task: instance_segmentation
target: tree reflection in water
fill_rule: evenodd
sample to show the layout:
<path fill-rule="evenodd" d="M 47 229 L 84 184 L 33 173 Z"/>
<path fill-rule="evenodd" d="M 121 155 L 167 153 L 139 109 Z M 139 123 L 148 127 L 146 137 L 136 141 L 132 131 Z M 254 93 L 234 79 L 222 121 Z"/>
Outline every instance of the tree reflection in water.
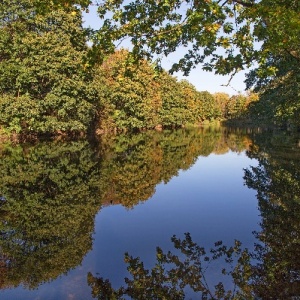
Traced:
<path fill-rule="evenodd" d="M 248 187 L 255 189 L 257 192 L 258 203 L 262 218 L 261 225 L 262 231 L 255 233 L 258 240 L 253 258 L 258 261 L 253 270 L 252 280 L 253 282 L 253 289 L 259 297 L 271 299 L 299 299 L 300 295 L 300 150 L 295 137 L 287 134 L 263 134 L 255 136 L 254 145 L 248 153 L 249 157 L 254 157 L 259 160 L 259 165 L 249 170 L 245 170 L 245 180 Z"/>
<path fill-rule="evenodd" d="M 102 159 L 101 172 L 102 205 L 120 204 L 128 208 L 132 208 L 140 202 L 148 200 L 155 192 L 155 186 L 161 182 L 168 183 L 172 177 L 177 176 L 180 170 L 188 170 L 196 161 L 199 156 L 207 156 L 213 153 L 218 154 L 222 154 L 230 151 L 241 152 L 250 147 L 251 140 L 244 131 L 234 130 L 233 131 L 217 128 L 202 129 L 196 130 L 183 130 L 156 132 L 149 131 L 138 134 L 123 134 L 107 138 L 103 137 L 101 141 L 101 155 Z"/>
<path fill-rule="evenodd" d="M 80 264 L 84 256 L 92 248 L 92 235 L 94 228 L 94 218 L 100 207 L 118 203 L 128 208 L 148 199 L 155 191 L 156 185 L 161 182 L 167 182 L 181 170 L 189 169 L 199 156 L 237 151 L 247 150 L 247 155 L 258 160 L 258 166 L 245 170 L 245 182 L 249 188 L 255 189 L 262 218 L 261 231 L 256 233 L 257 243 L 255 251 L 249 253 L 238 241 L 230 248 L 219 242 L 210 250 L 205 250 L 193 242 L 188 233 L 183 240 L 175 236 L 171 239 L 176 249 L 173 253 L 157 248 L 157 264 L 147 271 L 140 259 L 125 255 L 131 277 L 126 280 L 125 286 L 116 289 L 107 281 L 89 273 L 88 280 L 93 296 L 100 299 L 117 299 L 126 295 L 136 299 L 181 299 L 185 297 L 186 286 L 208 299 L 250 299 L 254 298 L 271 299 L 296 299 L 300 294 L 300 238 L 300 156 L 297 141 L 291 136 L 286 135 L 255 134 L 251 140 L 247 134 L 237 130 L 220 130 L 205 129 L 157 132 L 148 132 L 132 135 L 119 135 L 101 139 L 99 148 L 93 149 L 87 142 L 81 141 L 65 143 L 42 143 L 29 147 L 25 145 L 2 145 L 0 149 L 0 218 L 0 288 L 15 287 L 22 284 L 31 289 L 55 278 Z M 219 282 L 215 288 L 206 280 L 209 268 L 221 259 L 226 267 L 220 269 L 220 274 L 231 277 L 233 282 L 233 288 Z"/>
<path fill-rule="evenodd" d="M 223 245 L 221 241 L 215 243 L 215 247 L 207 251 L 192 241 L 190 234 L 186 233 L 184 240 L 182 240 L 173 235 L 172 240 L 174 247 L 180 251 L 179 256 L 169 251 L 165 253 L 158 247 L 156 251 L 156 264 L 151 270 L 145 269 L 142 261 L 138 258 L 134 258 L 126 253 L 125 258 L 131 278 L 125 278 L 126 286 L 118 289 L 113 289 L 109 281 L 100 277 L 98 278 L 89 273 L 87 280 L 92 289 L 92 294 L 94 298 L 103 299 L 123 299 L 123 296 L 128 296 L 134 299 L 185 299 L 185 288 L 188 287 L 196 293 L 200 293 L 203 299 L 246 299 L 250 299 L 251 295 L 251 290 L 245 287 L 243 292 L 237 287 L 243 287 L 248 280 L 250 275 L 250 256 L 247 250 L 241 250 L 241 245 L 237 240 L 232 248 Z M 221 273 L 225 276 L 232 276 L 234 287 L 232 290 L 226 290 L 223 283 L 221 281 L 212 288 L 209 285 L 206 279 L 206 273 L 209 267 L 216 260 L 220 261 L 222 259 L 227 268 L 222 268 Z"/>
<path fill-rule="evenodd" d="M 0 225 L 0 288 L 16 287 L 21 284 L 29 288 L 35 288 L 41 283 L 52 280 L 80 264 L 84 256 L 92 248 L 92 234 L 94 227 L 94 217 L 100 208 L 99 195 L 99 162 L 93 158 L 93 152 L 88 142 L 73 142 L 69 143 L 40 143 L 35 146 L 28 147 L 19 145 L 7 146 L 2 149 L 0 173 L 1 177 L 0 190 L 5 200 L 1 202 L 0 211 L 1 220 Z"/>
<path fill-rule="evenodd" d="M 186 286 L 201 295 L 202 299 L 299 299 L 300 289 L 300 154 L 296 139 L 286 134 L 276 134 L 272 135 L 268 134 L 255 135 L 253 144 L 247 152 L 248 156 L 258 160 L 259 166 L 246 169 L 244 179 L 248 187 L 256 190 L 259 208 L 261 213 L 261 231 L 256 233 L 257 243 L 253 252 L 249 253 L 247 249 L 243 249 L 238 240 L 233 247 L 225 247 L 220 241 L 207 253 L 205 249 L 194 243 L 189 234 L 186 234 L 185 239 L 181 240 L 175 236 L 172 239 L 175 249 L 179 249 L 181 254 L 165 253 L 159 247 L 157 249 L 155 266 L 150 270 L 146 269 L 139 258 L 135 258 L 126 253 L 124 257 L 131 277 L 125 279 L 125 286 L 114 289 L 108 280 L 88 274 L 87 280 L 92 290 L 93 297 L 100 299 L 120 299 L 124 296 L 128 296 L 134 299 L 184 299 Z M 224 275 L 232 276 L 232 287 L 228 289 L 221 282 L 213 287 L 209 286 L 206 280 L 206 272 L 210 272 L 208 266 L 217 260 L 224 260 L 223 268 L 219 271 Z"/>
<path fill-rule="evenodd" d="M 141 201 L 145 201 L 154 193 L 156 185 L 162 181 L 167 182 L 182 169 L 188 169 L 196 160 L 199 155 L 208 155 L 213 151 L 223 153 L 231 149 L 242 151 L 250 142 L 245 134 L 228 132 L 224 135 L 219 129 L 202 129 L 155 132 L 146 132 L 139 134 L 122 134 L 110 137 L 102 136 L 100 147 L 93 149 L 87 141 L 39 143 L 35 145 L 12 145 L 8 144 L 0 146 L 0 219 L 0 288 L 5 289 L 22 285 L 28 288 L 35 288 L 39 285 L 54 279 L 79 265 L 85 255 L 92 247 L 92 236 L 94 228 L 94 218 L 101 205 L 120 203 L 129 209 Z"/>

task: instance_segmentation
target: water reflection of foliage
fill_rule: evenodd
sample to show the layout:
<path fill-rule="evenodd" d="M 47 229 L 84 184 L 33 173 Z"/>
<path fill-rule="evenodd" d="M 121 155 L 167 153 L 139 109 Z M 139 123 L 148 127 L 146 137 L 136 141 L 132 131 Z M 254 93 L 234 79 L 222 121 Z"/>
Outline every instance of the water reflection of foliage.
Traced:
<path fill-rule="evenodd" d="M 89 273 L 87 278 L 89 286 L 92 288 L 92 297 L 99 299 L 123 299 L 122 296 L 128 296 L 132 299 L 185 299 L 185 288 L 189 287 L 193 292 L 201 295 L 203 299 L 242 299 L 251 299 L 251 292 L 246 290 L 242 293 L 236 288 L 242 286 L 249 276 L 250 256 L 247 250 L 242 250 L 240 242 L 236 241 L 234 246 L 230 247 L 223 245 L 221 241 L 216 243 L 213 248 L 206 252 L 204 248 L 198 245 L 192 241 L 190 234 L 186 233 L 184 240 L 182 240 L 173 235 L 172 240 L 174 247 L 178 250 L 176 254 L 169 251 L 165 254 L 158 246 L 156 250 L 156 265 L 150 270 L 146 269 L 139 258 L 134 258 L 127 253 L 125 255 L 125 261 L 128 265 L 128 270 L 131 274 L 131 278 L 125 278 L 126 287 L 121 287 L 114 290 L 109 281 L 102 278 L 98 278 Z M 226 291 L 222 282 L 217 283 L 212 289 L 209 285 L 206 278 L 206 271 L 209 266 L 220 259 L 224 259 L 228 268 L 224 268 L 221 273 L 225 276 L 230 276 L 233 280 L 234 289 Z M 233 268 L 233 261 L 237 264 Z"/>
<path fill-rule="evenodd" d="M 103 136 L 99 150 L 101 161 L 88 143 L 83 141 L 64 143 L 40 143 L 34 146 L 18 146 L 2 145 L 0 151 L 0 174 L 2 179 L 0 183 L 0 234 L 0 287 L 5 288 L 23 284 L 31 288 L 55 278 L 80 264 L 84 256 L 91 248 L 94 217 L 100 207 L 100 203 L 120 203 L 127 207 L 131 207 L 141 201 L 146 200 L 154 193 L 156 185 L 161 182 L 167 182 L 181 170 L 186 170 L 194 163 L 199 155 L 207 156 L 211 153 L 225 152 L 229 150 L 243 149 L 251 142 L 243 132 L 227 131 L 225 136 L 219 129 L 208 129 L 155 132 L 144 132 L 140 134 Z"/>
<path fill-rule="evenodd" d="M 220 128 L 201 128 L 201 129 L 166 131 L 161 132 L 149 131 L 138 134 L 122 134 L 108 138 L 102 137 L 103 160 L 101 180 L 102 184 L 103 195 L 102 202 L 105 204 L 115 204 L 120 203 L 126 207 L 132 207 L 141 201 L 147 200 L 154 194 L 156 185 L 161 182 L 167 183 L 171 178 L 178 175 L 179 170 L 187 170 L 194 164 L 199 156 L 207 156 L 213 153 L 217 154 L 226 152 L 230 150 L 239 152 L 248 148 L 252 142 L 246 134 L 238 130 L 232 131 L 221 130 Z"/>
<path fill-rule="evenodd" d="M 243 132 L 226 130 L 225 135 L 217 131 L 209 129 L 198 131 L 190 130 L 167 132 L 144 133 L 130 136 L 118 135 L 108 141 L 103 140 L 101 150 L 103 154 L 101 176 L 99 169 L 99 161 L 93 159 L 93 151 L 87 143 L 81 142 L 62 144 L 39 144 L 34 147 L 2 147 L 1 152 L 0 171 L 2 180 L 0 184 L 1 198 L 0 213 L 1 217 L 0 264 L 1 274 L 0 281 L 1 287 L 17 286 L 22 283 L 30 287 L 36 287 L 39 283 L 50 280 L 78 265 L 87 251 L 91 248 L 91 233 L 93 229 L 93 218 L 99 207 L 99 188 L 105 191 L 104 199 L 109 199 L 109 188 L 113 189 L 112 200 L 118 199 L 124 205 L 130 207 L 141 200 L 145 200 L 153 193 L 156 184 L 177 175 L 179 169 L 187 169 L 193 164 L 199 155 L 208 155 L 212 153 L 223 153 L 229 150 L 239 151 L 250 146 L 247 156 L 258 159 L 260 165 L 245 171 L 245 179 L 248 186 L 256 190 L 262 217 L 262 232 L 256 233 L 258 240 L 255 251 L 250 254 L 256 261 L 250 265 L 247 252 L 221 246 L 213 253 L 227 256 L 227 251 L 238 255 L 236 271 L 230 273 L 243 296 L 250 300 L 253 295 L 264 299 L 297 297 L 300 293 L 300 247 L 299 233 L 300 229 L 300 157 L 297 142 L 293 137 L 286 135 L 256 135 L 253 145 Z M 193 286 L 204 294 L 212 293 L 197 278 L 194 267 L 178 260 L 176 255 L 164 254 L 158 249 L 158 265 L 148 274 L 138 259 L 126 256 L 131 271 L 138 281 L 128 280 L 128 289 L 119 290 L 140 299 L 135 288 L 137 283 L 142 284 L 145 292 L 155 291 L 163 294 L 167 291 L 174 299 L 181 297 L 180 283 Z M 99 287 L 115 292 L 108 283 L 89 274 L 89 283 L 93 288 L 94 294 L 99 297 Z M 230 291 L 225 292 L 220 284 L 214 292 L 214 297 L 231 297 Z M 171 283 L 168 277 L 169 268 L 162 270 L 163 264 L 175 263 Z M 183 250 L 189 260 L 198 248 L 195 244 L 190 250 Z M 159 286 L 158 278 L 166 280 L 167 286 Z M 175 281 L 179 279 L 179 291 Z"/>
<path fill-rule="evenodd" d="M 40 283 L 54 279 L 61 274 L 78 265 L 84 256 L 92 247 L 92 240 L 91 235 L 94 228 L 94 217 L 100 206 L 98 189 L 99 177 L 98 162 L 92 158 L 93 153 L 87 142 L 73 142 L 71 143 L 41 143 L 33 147 L 24 147 L 20 146 L 6 147 L 2 149 L 0 172 L 1 176 L 0 189 L 3 200 L 0 208 L 1 226 L 0 252 L 1 272 L 0 284 L 2 288 L 16 286 L 22 283 L 30 288 L 34 288 Z"/>
<path fill-rule="evenodd" d="M 255 167 L 245 170 L 245 181 L 249 188 L 255 189 L 262 218 L 261 225 L 262 231 L 254 233 L 258 239 L 253 252 L 249 253 L 247 249 L 242 249 L 239 242 L 229 248 L 219 243 L 211 250 L 209 255 L 200 247 L 192 241 L 188 234 L 184 240 L 173 237 L 173 241 L 175 248 L 180 250 L 180 255 L 169 252 L 165 254 L 161 249 L 157 247 L 156 264 L 151 270 L 147 270 L 139 258 L 135 258 L 125 253 L 125 261 L 128 265 L 128 270 L 131 276 L 125 279 L 125 287 L 114 289 L 109 281 L 100 277 L 96 277 L 89 273 L 87 278 L 94 298 L 103 299 L 120 299 L 124 296 L 129 296 L 135 299 L 185 299 L 185 286 L 189 287 L 204 299 L 298 299 L 300 294 L 300 156 L 298 140 L 288 135 L 272 135 L 268 134 L 256 134 L 254 142 L 247 153 L 249 157 L 257 159 L 259 164 Z M 214 287 L 207 285 L 205 272 L 210 270 L 206 268 L 211 262 L 224 258 L 225 269 L 220 272 L 232 276 L 233 287 L 227 289 L 221 282 Z"/>
<path fill-rule="evenodd" d="M 288 299 L 300 295 L 300 178 L 300 150 L 297 144 L 298 140 L 293 136 L 286 134 L 277 134 L 273 135 L 258 135 L 255 139 L 256 146 L 249 151 L 248 155 L 259 160 L 259 165 L 245 171 L 245 179 L 248 186 L 253 189 L 257 190 L 257 196 L 262 218 L 261 225 L 262 231 L 256 234 L 260 242 L 256 246 L 255 258 L 260 262 L 255 269 L 254 279 L 256 294 L 262 297 L 267 294 L 270 299 Z"/>
<path fill-rule="evenodd" d="M 196 298 L 203 297 L 200 299 L 252 299 L 251 290 L 243 287 L 249 278 L 250 270 L 250 256 L 247 250 L 242 250 L 241 245 L 237 240 L 232 248 L 223 245 L 221 241 L 216 243 L 213 248 L 207 251 L 192 241 L 190 234 L 186 233 L 184 240 L 182 240 L 173 235 L 172 240 L 174 246 L 178 251 L 174 253 L 169 251 L 165 254 L 158 246 L 156 252 L 156 265 L 150 270 L 146 269 L 138 257 L 134 258 L 127 253 L 125 255 L 125 261 L 128 265 L 128 270 L 132 278 L 125 278 L 126 287 L 121 287 L 115 290 L 109 281 L 99 277 L 98 278 L 89 273 L 87 277 L 88 283 L 92 290 L 92 297 L 99 299 L 124 299 L 123 296 L 128 296 L 132 299 L 173 299 L 178 300 L 185 299 L 185 288 L 189 287 Z M 222 282 L 218 282 L 214 287 L 210 286 L 206 278 L 207 267 L 222 259 L 228 268 L 222 268 L 221 273 L 225 276 L 230 276 L 233 281 L 233 288 L 227 290 Z"/>

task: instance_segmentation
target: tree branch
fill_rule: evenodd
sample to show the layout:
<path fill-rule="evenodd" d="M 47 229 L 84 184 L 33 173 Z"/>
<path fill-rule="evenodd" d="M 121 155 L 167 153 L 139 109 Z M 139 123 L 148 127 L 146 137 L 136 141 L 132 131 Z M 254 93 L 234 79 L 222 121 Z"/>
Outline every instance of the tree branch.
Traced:
<path fill-rule="evenodd" d="M 245 7 L 253 7 L 254 3 L 255 2 L 251 2 L 251 3 L 240 0 L 232 0 L 233 2 L 241 5 Z"/>

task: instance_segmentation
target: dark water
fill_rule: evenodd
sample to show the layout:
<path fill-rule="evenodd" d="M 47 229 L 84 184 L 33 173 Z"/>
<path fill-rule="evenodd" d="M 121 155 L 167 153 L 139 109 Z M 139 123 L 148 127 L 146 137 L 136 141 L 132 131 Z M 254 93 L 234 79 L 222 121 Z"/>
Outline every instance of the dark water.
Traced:
<path fill-rule="evenodd" d="M 92 145 L 85 141 L 41 143 L 34 145 L 17 145 L 5 144 L 0 146 L 0 275 L 0 299 L 92 299 L 92 292 L 102 300 L 93 279 L 102 277 L 109 280 L 115 289 L 124 284 L 124 278 L 129 276 L 124 259 L 125 251 L 144 262 L 145 268 L 152 268 L 156 261 L 155 251 L 158 245 L 165 251 L 175 250 L 170 238 L 174 235 L 183 239 L 185 233 L 189 232 L 194 242 L 208 249 L 221 239 L 225 245 L 232 245 L 237 238 L 251 254 L 252 273 L 244 282 L 255 297 L 265 299 L 285 299 L 300 296 L 300 153 L 299 138 L 287 132 L 259 132 L 255 130 L 206 128 L 208 129 L 155 132 L 107 137 Z M 223 280 L 226 288 L 232 289 L 231 280 L 220 277 L 221 263 L 217 263 L 206 271 L 206 278 L 210 287 Z M 187 291 L 187 298 L 197 298 L 193 294 Z"/>

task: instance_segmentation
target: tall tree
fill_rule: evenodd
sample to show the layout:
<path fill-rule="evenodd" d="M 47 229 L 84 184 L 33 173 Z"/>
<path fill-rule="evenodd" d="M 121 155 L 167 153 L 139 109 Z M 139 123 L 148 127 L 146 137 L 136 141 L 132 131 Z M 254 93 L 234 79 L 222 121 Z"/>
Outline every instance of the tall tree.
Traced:
<path fill-rule="evenodd" d="M 93 117 L 93 91 L 89 86 L 88 66 L 86 63 L 87 49 L 85 32 L 82 26 L 81 11 L 74 7 L 54 10 L 42 15 L 37 13 L 36 7 L 32 5 L 32 1 L 26 0 L 2 0 L 0 7 L 0 88 L 0 123 L 17 132 L 33 132 L 52 133 L 60 131 L 86 131 Z"/>
<path fill-rule="evenodd" d="M 99 116 L 100 118 L 99 129 L 107 131 L 114 129 L 130 129 L 153 128 L 159 123 L 158 114 L 161 104 L 161 98 L 158 92 L 159 82 L 152 66 L 146 60 L 140 61 L 140 66 L 138 67 L 130 61 L 130 53 L 125 50 L 120 50 L 111 55 L 107 56 L 101 65 L 95 67 L 94 80 L 94 87 L 97 89 L 99 97 Z"/>

